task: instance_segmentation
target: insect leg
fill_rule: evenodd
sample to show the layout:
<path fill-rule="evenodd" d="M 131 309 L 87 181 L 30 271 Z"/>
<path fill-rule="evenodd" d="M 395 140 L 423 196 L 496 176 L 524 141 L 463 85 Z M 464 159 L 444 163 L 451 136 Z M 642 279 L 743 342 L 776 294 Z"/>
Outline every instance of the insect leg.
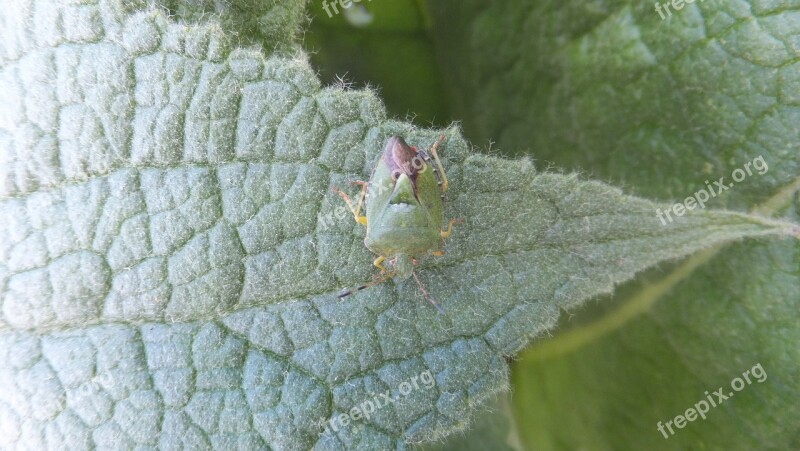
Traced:
<path fill-rule="evenodd" d="M 444 239 L 448 238 L 451 235 L 452 231 L 452 226 L 455 224 L 462 224 L 464 223 L 464 219 L 458 218 L 460 219 L 451 219 L 448 223 L 448 224 L 447 228 L 440 231 L 441 237 Z"/>
<path fill-rule="evenodd" d="M 370 282 L 352 289 L 346 290 L 337 296 L 337 298 L 342 299 L 353 294 L 357 292 L 382 283 L 396 275 L 396 271 L 392 271 L 386 273 Z"/>
<path fill-rule="evenodd" d="M 361 190 L 359 196 L 359 200 L 356 209 L 356 215 L 359 216 L 365 200 L 367 191 L 370 183 L 362 181 L 354 181 L 350 183 L 356 185 L 361 185 Z"/>
<path fill-rule="evenodd" d="M 373 265 L 381 270 L 381 273 L 386 273 L 387 269 L 383 264 L 385 257 L 383 256 L 379 256 L 373 261 Z"/>
<path fill-rule="evenodd" d="M 443 193 L 447 191 L 449 184 L 442 164 L 438 156 L 437 151 L 438 148 L 445 139 L 445 135 L 441 135 L 434 145 L 431 147 L 430 152 L 433 157 L 435 161 L 436 167 L 441 174 L 442 181 L 441 188 Z"/>
<path fill-rule="evenodd" d="M 445 313 L 444 309 L 432 298 L 430 294 L 420 280 L 414 271 L 412 274 L 420 289 L 425 297 L 437 310 L 441 314 Z"/>
<path fill-rule="evenodd" d="M 343 192 L 336 187 L 333 188 L 333 191 L 338 194 L 346 203 L 354 216 L 356 222 L 365 226 L 367 225 L 367 220 L 366 216 L 362 215 L 360 211 L 362 206 L 366 191 L 367 185 L 365 181 L 359 197 L 359 202 L 357 206 L 354 205 L 352 201 L 347 194 Z"/>

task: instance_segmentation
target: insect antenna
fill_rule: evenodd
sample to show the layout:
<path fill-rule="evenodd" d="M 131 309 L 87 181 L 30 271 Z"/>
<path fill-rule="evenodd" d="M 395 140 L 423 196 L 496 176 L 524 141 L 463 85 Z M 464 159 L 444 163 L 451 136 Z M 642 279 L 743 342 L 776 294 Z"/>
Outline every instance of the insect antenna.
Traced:
<path fill-rule="evenodd" d="M 445 314 L 444 309 L 432 298 L 430 294 L 420 280 L 414 271 L 412 274 L 424 296 L 437 310 L 441 314 Z"/>
<path fill-rule="evenodd" d="M 384 282 L 389 279 L 395 276 L 398 273 L 395 271 L 390 271 L 375 279 L 372 282 L 344 291 L 336 297 L 342 299 L 353 294 L 357 292 L 379 284 Z"/>

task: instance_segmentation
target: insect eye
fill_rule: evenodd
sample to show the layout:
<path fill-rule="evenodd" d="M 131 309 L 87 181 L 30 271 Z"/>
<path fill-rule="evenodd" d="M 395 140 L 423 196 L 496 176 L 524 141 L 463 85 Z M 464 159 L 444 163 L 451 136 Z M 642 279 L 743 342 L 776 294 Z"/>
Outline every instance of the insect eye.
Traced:
<path fill-rule="evenodd" d="M 391 172 L 393 173 L 391 175 L 392 179 L 396 181 L 400 176 L 402 173 L 400 170 L 396 169 L 395 170 Z"/>

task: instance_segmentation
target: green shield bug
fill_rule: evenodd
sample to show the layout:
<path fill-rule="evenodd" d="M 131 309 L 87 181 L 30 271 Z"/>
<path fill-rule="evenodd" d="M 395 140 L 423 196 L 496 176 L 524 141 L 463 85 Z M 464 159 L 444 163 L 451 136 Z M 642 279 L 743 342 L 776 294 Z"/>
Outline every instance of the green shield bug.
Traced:
<path fill-rule="evenodd" d="M 451 219 L 444 229 L 444 194 L 448 188 L 448 181 L 443 167 L 436 151 L 446 137 L 442 135 L 430 149 L 430 153 L 408 145 L 402 137 L 394 136 L 389 139 L 372 173 L 369 182 L 357 181 L 353 183 L 361 186 L 358 202 L 354 203 L 345 193 L 334 187 L 334 191 L 338 193 L 347 204 L 357 222 L 366 226 L 365 246 L 378 256 L 373 263 L 381 272 L 372 282 L 344 292 L 338 298 L 343 298 L 357 291 L 376 285 L 394 277 L 405 279 L 413 277 L 427 300 L 442 314 L 442 309 L 431 296 L 414 271 L 419 259 L 427 255 L 444 256 L 444 239 L 451 234 L 453 224 L 462 220 Z M 361 213 L 365 205 L 366 215 Z"/>

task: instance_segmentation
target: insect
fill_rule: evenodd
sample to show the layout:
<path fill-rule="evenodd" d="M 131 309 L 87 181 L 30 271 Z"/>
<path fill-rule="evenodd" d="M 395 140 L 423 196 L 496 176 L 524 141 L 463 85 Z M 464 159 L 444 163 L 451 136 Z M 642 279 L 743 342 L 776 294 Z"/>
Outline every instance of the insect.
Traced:
<path fill-rule="evenodd" d="M 368 182 L 356 181 L 351 183 L 361 186 L 358 202 L 354 203 L 349 196 L 337 188 L 332 188 L 347 204 L 357 222 L 366 227 L 365 247 L 379 256 L 372 263 L 381 271 L 372 282 L 343 292 L 338 298 L 342 298 L 395 277 L 403 279 L 413 277 L 425 297 L 440 313 L 445 313 L 422 283 L 415 271 L 421 257 L 428 255 L 444 256 L 444 239 L 450 236 L 454 224 L 464 222 L 459 219 L 450 219 L 444 229 L 444 194 L 448 188 L 448 181 L 443 167 L 436 151 L 445 139 L 443 134 L 432 146 L 429 153 L 408 145 L 402 137 L 394 136 L 389 139 Z M 362 214 L 362 207 L 366 207 L 366 215 Z"/>

